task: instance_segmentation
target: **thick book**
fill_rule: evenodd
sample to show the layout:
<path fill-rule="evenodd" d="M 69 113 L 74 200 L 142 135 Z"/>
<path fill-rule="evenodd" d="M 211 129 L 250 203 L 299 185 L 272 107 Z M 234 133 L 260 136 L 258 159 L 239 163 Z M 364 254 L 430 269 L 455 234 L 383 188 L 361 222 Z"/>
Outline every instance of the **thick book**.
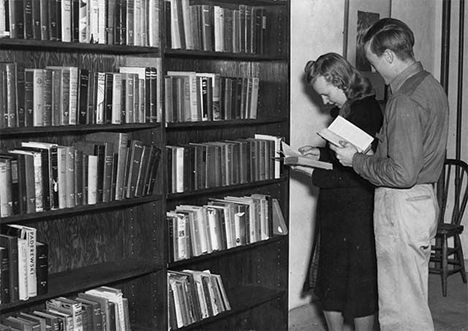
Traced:
<path fill-rule="evenodd" d="M 333 122 L 327 127 L 318 132 L 320 136 L 334 145 L 341 147 L 340 141 L 345 141 L 349 142 L 355 146 L 359 152 L 363 153 L 367 153 L 371 147 L 374 138 L 363 130 L 341 116 L 337 116 Z"/>
<path fill-rule="evenodd" d="M 8 250 L 9 272 L 9 278 L 10 282 L 9 286 L 10 302 L 15 302 L 19 300 L 19 296 L 18 279 L 19 275 L 18 270 L 18 240 L 17 236 L 13 236 L 4 234 L 0 234 L 0 246 L 4 247 Z"/>
<path fill-rule="evenodd" d="M 295 166 L 293 165 L 325 169 L 329 170 L 333 169 L 332 164 L 327 162 L 315 160 L 309 157 L 304 156 L 299 152 L 291 148 L 288 144 L 283 141 L 282 144 L 282 151 L 283 155 L 282 159 L 285 165 Z"/>

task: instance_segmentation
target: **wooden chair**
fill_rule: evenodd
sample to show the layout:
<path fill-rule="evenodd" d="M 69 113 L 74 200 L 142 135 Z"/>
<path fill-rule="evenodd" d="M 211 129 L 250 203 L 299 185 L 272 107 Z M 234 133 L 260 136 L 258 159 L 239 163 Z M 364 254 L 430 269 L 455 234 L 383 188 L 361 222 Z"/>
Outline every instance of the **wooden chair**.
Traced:
<path fill-rule="evenodd" d="M 464 265 L 464 258 L 460 239 L 460 235 L 463 231 L 464 227 L 461 223 L 467 203 L 468 197 L 468 164 L 460 160 L 450 159 L 446 159 L 444 165 L 444 169 L 439 183 L 437 188 L 439 199 L 440 209 L 439 222 L 436 236 L 435 243 L 432 247 L 429 272 L 441 275 L 443 297 L 447 296 L 447 277 L 460 272 L 464 283 L 467 283 L 466 273 Z M 453 241 L 448 239 L 453 238 Z"/>

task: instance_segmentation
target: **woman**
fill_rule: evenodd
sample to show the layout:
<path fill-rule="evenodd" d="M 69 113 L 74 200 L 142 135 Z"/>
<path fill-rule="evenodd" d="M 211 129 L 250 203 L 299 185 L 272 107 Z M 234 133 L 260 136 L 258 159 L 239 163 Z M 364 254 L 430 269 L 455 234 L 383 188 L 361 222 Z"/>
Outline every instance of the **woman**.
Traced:
<path fill-rule="evenodd" d="M 374 187 L 354 172 L 351 168 L 342 166 L 328 146 L 323 148 L 308 146 L 298 148 L 301 153 L 310 157 L 333 164 L 333 170 L 315 169 L 311 175 L 313 185 L 320 188 L 317 207 L 317 225 L 320 235 L 318 250 L 319 258 L 315 292 L 321 302 L 329 330 L 343 330 L 344 321 L 354 321 L 355 330 L 373 330 L 374 316 L 377 311 L 377 278 L 375 247 L 373 229 L 373 201 Z M 340 115 L 375 137 L 382 124 L 382 113 L 369 80 L 353 67 L 340 54 L 328 53 L 319 57 L 317 61 L 309 61 L 305 68 L 307 82 L 321 96 L 324 103 L 336 106 L 331 111 L 332 118 Z M 373 150 L 378 142 L 374 141 Z"/>

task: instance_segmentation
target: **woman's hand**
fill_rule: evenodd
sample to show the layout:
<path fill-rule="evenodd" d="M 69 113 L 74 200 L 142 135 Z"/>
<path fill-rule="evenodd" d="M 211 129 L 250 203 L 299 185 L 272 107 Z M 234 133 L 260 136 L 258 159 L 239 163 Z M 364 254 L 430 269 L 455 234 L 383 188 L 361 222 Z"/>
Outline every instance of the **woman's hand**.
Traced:
<path fill-rule="evenodd" d="M 293 170 L 308 176 L 312 176 L 312 175 L 314 168 L 301 166 L 291 166 L 290 168 Z"/>
<path fill-rule="evenodd" d="M 303 155 L 309 157 L 315 160 L 319 160 L 320 155 L 320 151 L 319 148 L 313 146 L 307 145 L 301 147 L 297 150 Z"/>

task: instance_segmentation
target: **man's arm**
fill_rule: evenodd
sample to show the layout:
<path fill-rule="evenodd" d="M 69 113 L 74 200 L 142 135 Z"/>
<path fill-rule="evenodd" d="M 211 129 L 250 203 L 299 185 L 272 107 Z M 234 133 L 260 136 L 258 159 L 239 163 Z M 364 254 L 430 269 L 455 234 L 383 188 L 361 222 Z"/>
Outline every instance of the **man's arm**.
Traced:
<path fill-rule="evenodd" d="M 392 100 L 392 103 L 388 105 L 386 109 L 387 125 L 385 129 L 386 135 L 380 143 L 385 145 L 386 155 L 379 153 L 375 156 L 366 156 L 355 152 L 346 145 L 342 148 L 334 148 L 341 163 L 347 165 L 352 165 L 356 172 L 377 186 L 397 187 L 401 188 L 412 187 L 416 183 L 423 164 L 423 128 L 422 123 L 424 114 L 423 109 L 417 105 L 409 98 L 403 95 Z"/>

